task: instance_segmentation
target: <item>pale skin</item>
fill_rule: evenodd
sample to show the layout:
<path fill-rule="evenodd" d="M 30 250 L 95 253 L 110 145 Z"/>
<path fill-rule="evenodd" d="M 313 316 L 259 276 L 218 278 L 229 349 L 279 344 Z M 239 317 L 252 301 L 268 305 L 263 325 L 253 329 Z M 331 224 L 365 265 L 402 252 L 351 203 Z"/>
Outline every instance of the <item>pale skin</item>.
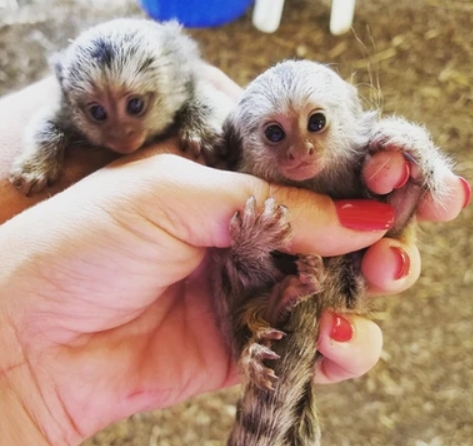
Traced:
<path fill-rule="evenodd" d="M 331 199 L 310 192 L 271 185 L 248 175 L 214 170 L 166 152 L 177 153 L 175 141 L 169 141 L 111 163 L 115 156 L 104 152 L 71 152 L 61 183 L 32 198 L 25 198 L 8 183 L 8 169 L 21 144 L 21 136 L 28 118 L 47 99 L 51 81 L 46 80 L 0 100 L 0 222 L 9 221 L 0 227 L 0 393 L 1 445 L 76 445 L 107 425 L 136 412 L 167 407 L 192 396 L 234 384 L 239 378 L 215 324 L 204 257 L 209 247 L 229 247 L 228 222 L 235 211 L 241 208 L 251 194 L 261 203 L 271 195 L 290 209 L 295 235 L 291 251 L 335 255 L 370 246 L 363 260 L 363 270 L 373 294 L 394 294 L 408 289 L 420 274 L 420 257 L 416 246 L 384 238 L 385 230 L 352 230 L 341 225 Z M 360 376 L 374 366 L 381 352 L 382 335 L 378 325 L 364 318 L 344 315 L 351 325 L 352 338 L 339 342 L 331 337 L 334 315 L 323 315 L 319 347 L 324 356 L 315 379 L 320 383 L 331 383 Z M 403 159 L 395 153 L 381 154 L 369 161 L 363 174 L 371 190 L 389 192 L 403 177 Z M 435 221 L 449 221 L 458 215 L 466 201 L 466 191 L 459 178 L 446 179 L 451 191 L 444 203 L 434 203 L 427 197 L 420 209 L 419 218 Z M 214 68 L 208 67 L 205 73 L 228 94 L 238 98 L 239 87 Z M 399 266 L 391 247 L 399 247 L 410 259 L 410 270 L 401 279 L 394 279 Z M 55 193 L 95 171 L 62 193 Z"/>

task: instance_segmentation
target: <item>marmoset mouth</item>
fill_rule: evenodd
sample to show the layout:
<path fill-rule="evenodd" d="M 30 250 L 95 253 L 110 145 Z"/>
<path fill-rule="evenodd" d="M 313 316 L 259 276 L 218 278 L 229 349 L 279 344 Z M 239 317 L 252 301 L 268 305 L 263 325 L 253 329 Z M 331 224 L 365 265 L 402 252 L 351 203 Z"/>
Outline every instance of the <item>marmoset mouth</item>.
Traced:
<path fill-rule="evenodd" d="M 281 166 L 280 171 L 283 176 L 289 179 L 296 181 L 303 181 L 312 178 L 318 174 L 322 170 L 322 166 L 318 163 L 313 160 L 309 162 L 307 161 L 302 161 L 296 165 L 285 166 Z"/>
<path fill-rule="evenodd" d="M 107 141 L 106 147 L 115 152 L 122 154 L 127 154 L 132 153 L 142 147 L 145 141 L 145 137 L 139 137 L 141 138 L 125 139 L 120 140 L 109 142 L 111 141 Z"/>

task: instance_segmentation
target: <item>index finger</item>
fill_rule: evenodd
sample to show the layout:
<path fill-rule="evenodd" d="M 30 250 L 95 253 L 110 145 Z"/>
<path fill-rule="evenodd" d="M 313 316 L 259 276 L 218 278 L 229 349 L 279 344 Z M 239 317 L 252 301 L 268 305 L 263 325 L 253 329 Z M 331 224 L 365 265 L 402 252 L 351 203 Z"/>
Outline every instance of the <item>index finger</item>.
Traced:
<path fill-rule="evenodd" d="M 291 248 L 294 252 L 312 252 L 324 256 L 338 255 L 363 248 L 380 239 L 386 232 L 393 217 L 392 209 L 386 204 L 362 200 L 347 202 L 335 202 L 326 196 L 295 188 L 271 185 L 251 175 L 214 169 L 162 151 L 172 152 L 176 145 L 171 139 L 151 149 L 111 163 L 110 168 L 100 170 L 85 180 L 101 182 L 100 188 L 111 187 L 110 193 L 119 193 L 132 209 L 139 207 L 138 212 L 172 235 L 195 246 L 206 247 L 229 247 L 232 243 L 229 223 L 235 212 L 243 209 L 248 198 L 254 196 L 258 206 L 262 207 L 266 199 L 273 197 L 280 204 L 286 206 L 289 210 L 295 235 Z M 379 218 L 380 210 L 384 212 L 381 223 L 376 229 L 372 225 L 370 215 L 362 214 L 361 218 L 371 225 L 366 230 L 350 225 L 350 212 L 352 220 L 359 220 L 361 210 L 368 210 L 373 219 Z M 117 167 L 122 174 L 116 176 Z"/>

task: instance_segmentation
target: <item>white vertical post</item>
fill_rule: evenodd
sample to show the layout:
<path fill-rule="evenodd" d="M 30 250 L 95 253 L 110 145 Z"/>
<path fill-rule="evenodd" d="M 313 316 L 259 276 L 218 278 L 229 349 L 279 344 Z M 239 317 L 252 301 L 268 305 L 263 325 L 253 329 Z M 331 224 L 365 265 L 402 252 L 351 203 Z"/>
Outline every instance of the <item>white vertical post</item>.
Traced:
<path fill-rule="evenodd" d="M 335 35 L 340 35 L 348 31 L 351 27 L 353 20 L 354 16 L 355 4 L 356 0 L 332 0 L 331 14 L 330 19 L 330 32 Z"/>
<path fill-rule="evenodd" d="M 280 24 L 284 5 L 284 0 L 256 0 L 253 11 L 252 18 L 253 25 L 262 32 L 271 33 L 277 30 Z"/>

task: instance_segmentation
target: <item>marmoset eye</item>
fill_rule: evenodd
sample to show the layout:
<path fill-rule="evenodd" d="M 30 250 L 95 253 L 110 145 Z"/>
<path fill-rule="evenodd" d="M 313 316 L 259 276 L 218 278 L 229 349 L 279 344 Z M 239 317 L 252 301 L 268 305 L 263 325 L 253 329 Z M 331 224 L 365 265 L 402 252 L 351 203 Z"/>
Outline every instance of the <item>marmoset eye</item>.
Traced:
<path fill-rule="evenodd" d="M 276 124 L 272 124 L 265 129 L 264 133 L 267 139 L 271 142 L 276 143 L 282 141 L 285 137 L 286 136 L 284 131 L 280 126 Z"/>
<path fill-rule="evenodd" d="M 88 106 L 87 110 L 90 117 L 94 120 L 98 122 L 102 122 L 106 120 L 107 118 L 107 113 L 104 107 L 99 104 L 92 104 Z"/>
<path fill-rule="evenodd" d="M 307 129 L 310 132 L 315 132 L 313 133 L 319 132 L 325 128 L 327 123 L 327 120 L 324 114 L 320 112 L 316 112 L 309 117 Z"/>
<path fill-rule="evenodd" d="M 133 97 L 129 99 L 127 103 L 126 110 L 129 115 L 139 115 L 143 112 L 145 107 L 145 103 L 143 99 L 139 97 Z"/>

